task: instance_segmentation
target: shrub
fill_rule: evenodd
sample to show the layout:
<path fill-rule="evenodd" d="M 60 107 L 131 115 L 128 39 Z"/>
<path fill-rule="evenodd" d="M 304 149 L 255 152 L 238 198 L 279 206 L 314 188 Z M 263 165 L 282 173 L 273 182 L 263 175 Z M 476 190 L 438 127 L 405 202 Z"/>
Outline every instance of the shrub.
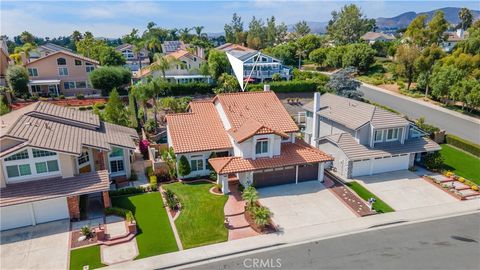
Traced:
<path fill-rule="evenodd" d="M 191 168 L 187 158 L 183 155 L 182 155 L 179 161 L 178 167 L 178 171 L 179 175 L 184 176 L 189 175 L 191 171 Z"/>
<path fill-rule="evenodd" d="M 447 171 L 445 174 L 446 177 L 452 177 L 454 175 L 451 171 Z"/>
<path fill-rule="evenodd" d="M 76 94 L 76 98 L 79 99 L 84 99 L 85 98 L 84 94 L 78 93 L 80 94 Z"/>
<path fill-rule="evenodd" d="M 80 111 L 85 111 L 87 108 L 84 106 L 82 106 L 78 108 Z"/>
<path fill-rule="evenodd" d="M 131 170 L 131 174 L 129 180 L 130 181 L 137 181 L 138 179 L 138 177 L 135 171 L 133 169 Z"/>
<path fill-rule="evenodd" d="M 62 95 L 59 95 L 59 99 L 63 99 L 61 100 L 65 99 L 65 97 L 62 93 Z"/>
<path fill-rule="evenodd" d="M 471 185 L 471 189 L 475 191 L 479 191 L 479 190 L 478 186 L 474 185 L 472 187 Z"/>
<path fill-rule="evenodd" d="M 105 109 L 105 103 L 97 103 L 93 106 L 95 107 L 99 110 L 101 110 Z"/>
<path fill-rule="evenodd" d="M 130 70 L 122 67 L 104 66 L 104 67 L 96 69 L 89 74 L 89 78 L 93 87 L 102 91 L 102 96 L 108 96 L 112 89 L 117 88 L 121 93 L 124 88 L 124 86 L 130 84 L 132 74 Z"/>
<path fill-rule="evenodd" d="M 91 238 L 93 236 L 93 232 L 89 226 L 88 225 L 84 225 L 86 226 L 83 226 L 80 230 L 82 234 L 83 235 L 87 238 Z"/>
<path fill-rule="evenodd" d="M 149 184 L 150 191 L 158 191 L 158 187 L 157 183 L 151 184 L 153 183 Z"/>
<path fill-rule="evenodd" d="M 170 209 L 175 210 L 179 209 L 179 205 L 180 201 L 179 200 L 173 191 L 166 189 L 164 193 L 165 198 L 167 203 L 167 205 Z"/>
<path fill-rule="evenodd" d="M 215 181 L 217 180 L 217 173 L 213 171 L 210 173 L 210 180 Z"/>
<path fill-rule="evenodd" d="M 465 182 L 465 178 L 461 177 L 459 177 L 458 180 L 459 182 L 464 183 Z"/>
<path fill-rule="evenodd" d="M 431 135 L 435 132 L 438 132 L 440 129 L 438 127 L 428 124 L 425 123 L 425 119 L 424 117 L 420 117 L 415 123 L 419 128 Z"/>
<path fill-rule="evenodd" d="M 149 181 L 151 185 L 157 185 L 157 177 L 155 175 L 151 175 L 150 177 L 149 175 Z"/>
<path fill-rule="evenodd" d="M 242 199 L 246 201 L 247 205 L 247 208 L 250 208 L 254 207 L 255 204 L 258 199 L 258 193 L 255 188 L 256 187 L 250 186 L 246 188 L 245 188 L 242 194 Z"/>
<path fill-rule="evenodd" d="M 254 219 L 255 222 L 258 226 L 263 227 L 268 224 L 270 217 L 271 219 L 272 214 L 270 210 L 266 207 L 262 206 L 257 206 L 259 207 L 254 207 L 252 211 L 251 211 L 253 215 Z"/>
<path fill-rule="evenodd" d="M 144 193 L 146 192 L 145 188 L 141 187 L 128 187 L 128 188 L 116 190 L 113 190 L 109 191 L 109 195 L 113 197 L 115 196 L 130 195 Z"/>
<path fill-rule="evenodd" d="M 451 145 L 470 153 L 478 157 L 480 157 L 480 145 L 461 138 L 450 134 L 446 136 L 446 142 Z"/>
<path fill-rule="evenodd" d="M 87 106 L 86 105 L 86 110 L 93 110 L 93 106 L 91 105 Z"/>
<path fill-rule="evenodd" d="M 156 129 L 157 125 L 157 124 L 154 119 L 148 119 L 144 125 L 145 130 L 149 133 L 154 133 Z"/>
<path fill-rule="evenodd" d="M 130 222 L 134 220 L 134 216 L 132 212 L 130 210 L 122 208 L 116 207 L 108 207 L 110 208 L 105 208 L 105 215 L 115 215 L 123 217 L 128 221 Z"/>
<path fill-rule="evenodd" d="M 42 97 L 37 97 L 38 100 L 43 101 L 48 101 L 49 99 L 50 98 Z"/>
<path fill-rule="evenodd" d="M 206 83 L 196 82 L 197 83 L 175 84 L 173 83 L 169 84 L 169 91 L 171 95 L 176 96 L 192 95 L 199 94 L 209 94 L 213 93 L 213 89 L 215 86 L 214 84 L 210 84 Z"/>
<path fill-rule="evenodd" d="M 318 90 L 319 86 L 322 87 L 318 82 L 312 81 L 299 81 L 293 80 L 295 81 L 287 81 L 271 82 L 269 83 L 270 87 L 273 91 L 277 93 L 296 92 L 315 92 Z M 247 87 L 247 91 L 258 91 L 263 90 L 263 85 L 259 84 L 249 84 Z"/>
<path fill-rule="evenodd" d="M 432 152 L 434 153 L 430 153 L 426 154 L 424 159 L 425 165 L 429 170 L 438 171 L 443 167 L 443 164 L 444 160 L 440 153 L 441 152 Z"/>
<path fill-rule="evenodd" d="M 39 100 L 39 97 L 37 96 L 33 96 L 32 95 L 31 100 L 35 101 Z"/>
<path fill-rule="evenodd" d="M 23 66 L 17 65 L 12 65 L 8 67 L 6 74 L 6 80 L 8 84 L 13 91 L 16 96 L 19 96 L 30 93 L 28 91 L 28 86 L 29 78 L 27 70 Z M 2 70 L 2 75 L 4 74 Z"/>
<path fill-rule="evenodd" d="M 143 157 L 145 160 L 148 159 L 148 150 L 149 144 L 150 144 L 148 140 L 144 139 L 145 140 L 141 140 L 139 144 L 139 149 L 143 156 Z"/>

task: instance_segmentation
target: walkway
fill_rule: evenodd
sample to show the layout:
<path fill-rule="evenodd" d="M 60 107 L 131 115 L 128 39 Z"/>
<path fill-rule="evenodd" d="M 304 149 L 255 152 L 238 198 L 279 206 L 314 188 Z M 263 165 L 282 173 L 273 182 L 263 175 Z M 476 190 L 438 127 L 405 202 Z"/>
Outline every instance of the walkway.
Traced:
<path fill-rule="evenodd" d="M 137 176 L 137 181 L 132 182 L 134 186 L 141 186 L 149 184 L 149 181 L 145 174 L 146 165 L 144 164 L 149 161 L 147 161 L 143 159 L 143 155 L 140 153 L 138 149 L 136 149 L 134 154 L 135 158 L 132 164 L 132 168 L 136 174 Z"/>
<path fill-rule="evenodd" d="M 229 241 L 248 237 L 255 236 L 259 234 L 251 228 L 249 224 L 246 220 L 244 216 L 245 208 L 245 202 L 242 200 L 240 191 L 238 189 L 239 182 L 229 184 L 230 193 L 227 201 L 224 207 L 224 212 L 225 216 L 228 220 L 228 239 Z"/>
<path fill-rule="evenodd" d="M 106 232 L 108 236 L 111 241 L 109 245 L 108 241 L 101 245 L 100 251 L 101 255 L 101 260 L 103 264 L 110 265 L 117 263 L 130 261 L 139 255 L 136 239 L 128 236 L 129 234 L 124 218 L 112 215 L 105 217 L 106 223 Z M 118 242 L 119 242 L 114 244 L 111 242 Z"/>

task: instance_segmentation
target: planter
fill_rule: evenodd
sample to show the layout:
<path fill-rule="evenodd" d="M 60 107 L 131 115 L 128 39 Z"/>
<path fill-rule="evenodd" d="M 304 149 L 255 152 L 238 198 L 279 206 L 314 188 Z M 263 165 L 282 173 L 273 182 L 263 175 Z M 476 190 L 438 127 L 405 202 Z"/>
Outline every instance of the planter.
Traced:
<path fill-rule="evenodd" d="M 96 236 L 99 241 L 104 241 L 106 237 L 105 230 L 104 228 L 96 228 L 95 227 L 94 232 Z"/>
<path fill-rule="evenodd" d="M 135 221 L 130 221 L 132 222 L 127 222 L 127 224 L 128 232 L 134 235 L 138 234 L 137 233 L 137 226 Z"/>
<path fill-rule="evenodd" d="M 271 219 L 269 219 L 267 225 L 266 225 L 262 227 L 257 225 L 255 222 L 254 218 L 248 210 L 247 212 L 247 208 L 245 205 L 244 216 L 246 220 L 249 224 L 252 229 L 258 233 L 264 233 L 262 234 L 268 233 L 272 233 L 277 231 L 277 229 L 275 225 Z M 256 203 L 257 207 L 261 206 L 261 204 L 257 202 Z"/>

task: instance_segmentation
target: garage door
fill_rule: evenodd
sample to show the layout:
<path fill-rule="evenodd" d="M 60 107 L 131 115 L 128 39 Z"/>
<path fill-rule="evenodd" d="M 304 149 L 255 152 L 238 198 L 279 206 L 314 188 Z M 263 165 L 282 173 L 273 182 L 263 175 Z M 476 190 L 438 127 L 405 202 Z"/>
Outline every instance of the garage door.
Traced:
<path fill-rule="evenodd" d="M 43 223 L 56 220 L 69 218 L 69 214 L 68 209 L 66 198 L 59 198 L 55 199 L 47 200 L 35 202 L 34 201 L 33 205 L 36 223 Z"/>
<path fill-rule="evenodd" d="M 269 186 L 285 184 L 295 183 L 295 169 L 292 165 L 291 167 L 280 168 L 276 168 L 273 170 L 265 170 L 261 172 L 253 172 L 253 185 L 257 188 Z"/>
<path fill-rule="evenodd" d="M 6 230 L 14 228 L 32 225 L 32 221 L 31 214 L 30 204 L 23 204 L 19 205 L 15 205 L 0 208 L 0 230 Z"/>
<path fill-rule="evenodd" d="M 409 161 L 409 155 L 405 155 L 401 156 L 397 156 L 379 159 L 374 159 L 373 167 L 372 170 L 372 174 L 401 170 L 405 170 L 408 169 Z"/>
<path fill-rule="evenodd" d="M 366 159 L 368 160 L 363 160 L 353 161 L 352 164 L 352 177 L 367 175 L 371 174 L 370 173 L 370 163 L 371 165 L 370 159 Z"/>
<path fill-rule="evenodd" d="M 318 179 L 318 171 L 319 165 L 317 164 L 306 164 L 304 165 L 299 165 L 298 172 L 298 182 L 309 181 Z"/>

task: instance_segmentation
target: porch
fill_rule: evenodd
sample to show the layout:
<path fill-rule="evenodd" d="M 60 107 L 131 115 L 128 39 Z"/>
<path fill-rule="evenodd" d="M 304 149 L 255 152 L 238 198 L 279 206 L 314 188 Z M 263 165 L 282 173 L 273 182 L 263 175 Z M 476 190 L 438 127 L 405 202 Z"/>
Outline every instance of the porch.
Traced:
<path fill-rule="evenodd" d="M 30 80 L 28 84 L 28 89 L 31 95 L 43 96 L 47 96 L 52 95 L 59 96 L 60 90 L 60 85 L 61 81 L 57 79 L 53 79 L 51 80 Z"/>

